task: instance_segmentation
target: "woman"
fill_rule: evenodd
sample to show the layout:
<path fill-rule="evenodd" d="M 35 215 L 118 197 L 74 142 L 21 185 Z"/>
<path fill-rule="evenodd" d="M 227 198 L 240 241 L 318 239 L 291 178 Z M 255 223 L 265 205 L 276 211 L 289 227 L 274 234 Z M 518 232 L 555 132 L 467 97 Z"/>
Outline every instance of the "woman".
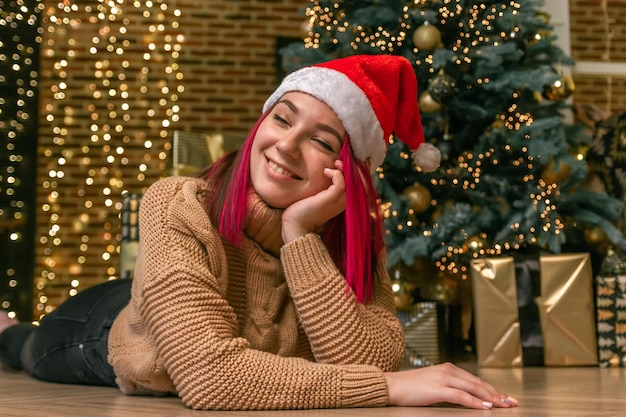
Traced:
<path fill-rule="evenodd" d="M 127 280 L 115 281 L 86 289 L 44 318 L 38 330 L 2 319 L 7 329 L 0 334 L 0 347 L 5 364 L 42 379 L 60 382 L 115 385 L 128 394 L 177 394 L 189 408 L 214 410 L 281 409 L 385 406 L 423 406 L 446 401 L 480 409 L 515 406 L 518 402 L 478 378 L 450 364 L 398 372 L 404 353 L 403 329 L 397 319 L 385 261 L 382 227 L 370 176 L 383 159 L 392 131 L 415 151 L 415 162 L 425 170 L 435 169 L 439 162 L 439 151 L 424 142 L 417 102 L 417 85 L 411 63 L 402 57 L 376 55 L 349 57 L 301 69 L 289 75 L 265 103 L 263 114 L 240 150 L 217 161 L 202 179 L 171 176 L 152 185 L 144 195 L 140 210 L 141 246 L 131 291 Z"/>

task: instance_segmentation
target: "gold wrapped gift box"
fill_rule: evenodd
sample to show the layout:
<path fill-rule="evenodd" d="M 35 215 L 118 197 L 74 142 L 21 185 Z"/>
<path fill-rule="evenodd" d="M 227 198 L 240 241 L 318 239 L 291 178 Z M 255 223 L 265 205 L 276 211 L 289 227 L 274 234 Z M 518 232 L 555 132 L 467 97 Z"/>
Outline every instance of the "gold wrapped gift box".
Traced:
<path fill-rule="evenodd" d="M 598 360 L 592 271 L 589 254 L 582 253 L 536 255 L 539 278 L 537 291 L 540 295 L 532 297 L 537 310 L 543 358 L 542 365 L 553 366 L 598 365 Z M 471 275 L 473 283 L 477 356 L 479 367 L 514 367 L 529 366 L 524 360 L 520 322 L 527 318 L 520 316 L 520 307 L 518 303 L 518 279 L 516 271 L 516 259 L 512 256 L 475 259 L 471 263 Z"/>

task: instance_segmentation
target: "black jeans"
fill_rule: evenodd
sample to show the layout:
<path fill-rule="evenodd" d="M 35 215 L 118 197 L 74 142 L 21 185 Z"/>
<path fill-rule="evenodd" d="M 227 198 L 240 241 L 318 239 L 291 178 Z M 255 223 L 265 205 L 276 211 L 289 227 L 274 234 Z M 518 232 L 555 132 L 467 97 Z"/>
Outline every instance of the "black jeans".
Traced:
<path fill-rule="evenodd" d="M 95 385 L 115 386 L 115 375 L 112 368 L 107 361 L 108 349 L 107 345 L 110 328 L 115 318 L 130 299 L 130 287 L 133 280 L 127 279 L 109 281 L 89 288 L 68 299 L 49 314 L 44 317 L 38 327 L 23 323 L 10 327 L 0 334 L 0 360 L 5 364 L 16 369 L 22 369 L 36 378 L 53 382 Z"/>

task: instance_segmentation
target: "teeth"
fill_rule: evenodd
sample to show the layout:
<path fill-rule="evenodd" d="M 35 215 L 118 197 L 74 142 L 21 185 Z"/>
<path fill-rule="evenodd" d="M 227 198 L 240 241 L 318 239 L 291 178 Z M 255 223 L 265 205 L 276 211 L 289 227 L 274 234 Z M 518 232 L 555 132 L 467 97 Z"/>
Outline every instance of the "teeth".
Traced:
<path fill-rule="evenodd" d="M 269 161 L 269 165 L 271 169 L 279 173 L 279 174 L 294 178 L 295 178 L 295 176 L 289 172 L 283 169 L 271 161 Z"/>

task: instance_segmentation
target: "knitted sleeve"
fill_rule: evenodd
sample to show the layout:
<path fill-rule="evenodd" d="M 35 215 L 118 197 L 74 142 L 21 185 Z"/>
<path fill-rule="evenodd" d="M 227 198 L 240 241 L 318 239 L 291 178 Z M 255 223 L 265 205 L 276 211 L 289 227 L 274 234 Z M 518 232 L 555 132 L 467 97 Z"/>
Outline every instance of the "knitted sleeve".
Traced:
<path fill-rule="evenodd" d="M 344 277 L 336 267 L 319 236 L 315 234 L 307 234 L 283 246 L 281 257 L 288 285 L 303 327 L 307 335 L 317 362 L 340 364 L 367 364 L 376 366 L 385 371 L 397 371 L 401 365 L 404 354 L 405 345 L 402 327 L 397 318 L 390 280 L 384 266 L 385 258 L 381 257 L 375 276 L 374 300 L 366 304 L 357 304 L 354 295 L 348 288 Z"/>
<path fill-rule="evenodd" d="M 387 403 L 387 389 L 383 373 L 379 368 L 369 365 L 335 365 L 314 363 L 300 358 L 290 358 L 251 349 L 248 342 L 238 334 L 237 316 L 225 298 L 227 288 L 222 275 L 227 269 L 223 248 L 203 209 L 197 180 L 167 178 L 152 186 L 144 196 L 141 207 L 141 236 L 145 259 L 144 272 L 140 290 L 139 312 L 162 361 L 184 403 L 193 409 L 232 410 L 289 409 L 382 406 Z"/>

